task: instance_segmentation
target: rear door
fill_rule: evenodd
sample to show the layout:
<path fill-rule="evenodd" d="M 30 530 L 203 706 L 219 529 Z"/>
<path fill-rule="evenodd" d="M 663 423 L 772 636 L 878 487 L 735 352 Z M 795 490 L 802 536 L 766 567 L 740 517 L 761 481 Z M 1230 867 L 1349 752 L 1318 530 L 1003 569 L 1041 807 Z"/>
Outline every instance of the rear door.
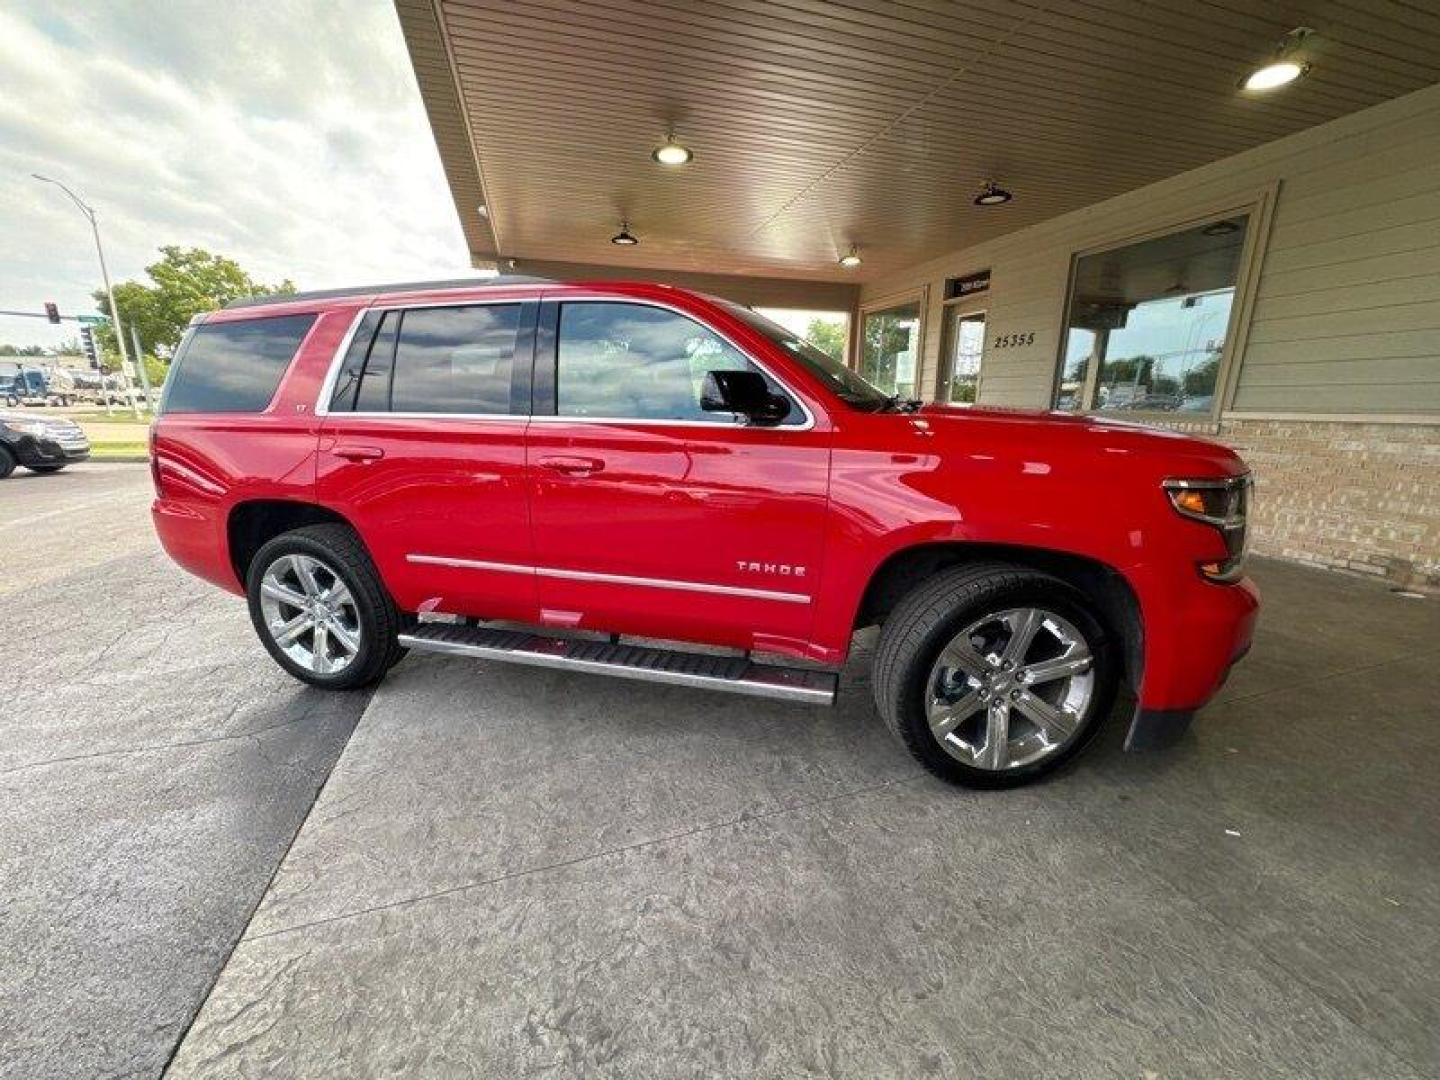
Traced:
<path fill-rule="evenodd" d="M 712 328 L 680 311 L 655 303 L 597 297 L 545 303 L 540 316 L 535 413 L 528 435 L 537 584 L 545 622 L 625 633 L 792 651 L 809 638 L 814 587 L 818 584 L 831 440 L 791 394 L 792 413 L 779 427 L 748 426 L 738 417 L 700 409 L 700 388 L 707 369 L 757 368 L 752 359 Z"/>
<path fill-rule="evenodd" d="M 357 525 L 391 592 L 403 608 L 527 621 L 538 618 L 527 505 L 524 444 L 537 302 L 498 298 L 492 301 L 373 308 L 361 318 L 333 380 L 321 433 L 316 480 L 320 499 Z"/>

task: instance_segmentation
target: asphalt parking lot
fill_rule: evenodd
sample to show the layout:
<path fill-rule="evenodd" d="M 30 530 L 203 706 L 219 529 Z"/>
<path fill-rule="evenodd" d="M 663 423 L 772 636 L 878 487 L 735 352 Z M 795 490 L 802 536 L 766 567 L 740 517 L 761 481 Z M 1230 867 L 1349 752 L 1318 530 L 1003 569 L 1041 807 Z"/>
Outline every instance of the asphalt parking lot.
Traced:
<path fill-rule="evenodd" d="M 242 603 L 176 571 L 159 550 L 148 521 L 149 473 L 145 465 L 86 464 L 46 478 L 22 470 L 0 484 L 0 790 L 0 1073 L 18 1078 L 158 1076 L 234 944 L 365 705 L 365 695 L 328 696 L 301 688 L 267 665 L 254 648 Z"/>
<path fill-rule="evenodd" d="M 145 468 L 91 466 L 57 477 L 0 484 L 0 543 L 26 536 L 0 588 L 0 632 L 25 644 L 0 675 L 0 865 L 6 885 L 0 904 L 0 1070 L 12 1075 L 155 1075 L 184 1035 L 168 1071 L 175 1076 L 765 1076 L 1428 1077 L 1440 1070 L 1440 706 L 1430 677 L 1440 653 L 1440 606 L 1392 595 L 1379 585 L 1265 560 L 1256 565 L 1268 605 L 1254 652 L 1181 748 L 1147 758 L 1120 753 L 1120 723 L 1073 769 L 1047 785 L 1008 793 L 957 792 L 920 773 L 871 712 L 863 646 L 831 711 L 559 673 L 413 655 L 372 695 L 311 696 L 268 665 L 238 601 L 189 579 L 157 553 L 144 518 Z"/>

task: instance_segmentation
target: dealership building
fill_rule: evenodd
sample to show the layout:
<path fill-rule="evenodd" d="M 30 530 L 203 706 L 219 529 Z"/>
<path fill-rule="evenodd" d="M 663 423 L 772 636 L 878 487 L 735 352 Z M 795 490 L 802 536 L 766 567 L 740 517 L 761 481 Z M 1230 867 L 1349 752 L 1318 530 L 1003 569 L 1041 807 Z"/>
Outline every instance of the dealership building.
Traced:
<path fill-rule="evenodd" d="M 1115 2 L 957 4 L 804 1 L 719 3 L 396 0 L 400 20 L 474 265 L 563 278 L 641 278 L 695 286 L 753 306 L 848 315 L 848 362 L 889 392 L 930 400 L 1093 413 L 1211 436 L 1240 450 L 1257 476 L 1256 550 L 1386 578 L 1398 588 L 1440 589 L 1440 9 L 1404 4 Z"/>

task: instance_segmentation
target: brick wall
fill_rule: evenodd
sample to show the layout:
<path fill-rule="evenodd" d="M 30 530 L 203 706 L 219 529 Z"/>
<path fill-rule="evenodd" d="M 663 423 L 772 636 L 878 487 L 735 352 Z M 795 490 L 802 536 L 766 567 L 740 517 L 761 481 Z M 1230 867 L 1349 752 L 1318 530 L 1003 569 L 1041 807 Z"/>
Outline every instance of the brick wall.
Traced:
<path fill-rule="evenodd" d="M 1345 422 L 1229 420 L 1222 422 L 1218 437 L 1241 453 L 1252 466 L 1256 479 L 1254 551 L 1385 577 L 1399 585 L 1440 590 L 1440 425 L 1374 424 Z"/>
<path fill-rule="evenodd" d="M 1287 420 L 1225 420 L 1218 426 L 1177 423 L 1162 426 L 1220 440 L 1241 453 L 1255 472 L 1256 484 L 1252 551 L 1382 577 L 1399 586 L 1440 592 L 1440 425 Z"/>

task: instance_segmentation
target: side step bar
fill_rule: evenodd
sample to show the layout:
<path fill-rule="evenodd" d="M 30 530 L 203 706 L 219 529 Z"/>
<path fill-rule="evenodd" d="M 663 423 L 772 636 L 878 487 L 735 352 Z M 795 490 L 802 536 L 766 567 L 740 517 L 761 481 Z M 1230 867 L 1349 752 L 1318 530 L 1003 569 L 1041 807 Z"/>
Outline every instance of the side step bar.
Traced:
<path fill-rule="evenodd" d="M 743 657 L 710 655 L 593 640 L 554 637 L 518 630 L 424 622 L 398 637 L 400 644 L 416 650 L 607 675 L 821 705 L 833 704 L 839 679 L 835 672 L 760 664 Z"/>

